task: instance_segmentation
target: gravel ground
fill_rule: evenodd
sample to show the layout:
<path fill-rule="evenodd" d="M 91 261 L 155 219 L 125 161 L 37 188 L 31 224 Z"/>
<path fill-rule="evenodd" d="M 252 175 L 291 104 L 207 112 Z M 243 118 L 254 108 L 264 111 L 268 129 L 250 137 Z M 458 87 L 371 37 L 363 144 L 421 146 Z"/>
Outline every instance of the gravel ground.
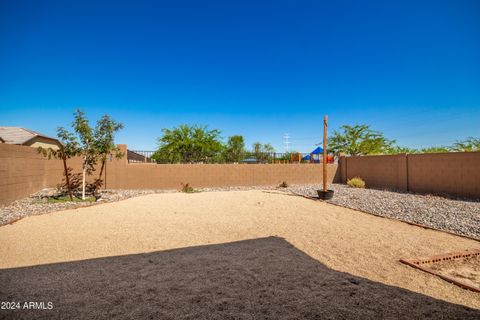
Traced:
<path fill-rule="evenodd" d="M 334 198 L 327 202 L 378 215 L 407 221 L 480 239 L 480 201 L 476 201 L 461 199 L 452 199 L 438 196 L 396 192 L 384 190 L 366 189 L 353 188 L 340 184 L 334 184 L 328 187 L 335 190 Z M 308 186 L 293 186 L 283 189 L 293 193 L 308 196 L 317 196 L 316 190 L 321 189 L 321 185 L 310 185 Z"/>

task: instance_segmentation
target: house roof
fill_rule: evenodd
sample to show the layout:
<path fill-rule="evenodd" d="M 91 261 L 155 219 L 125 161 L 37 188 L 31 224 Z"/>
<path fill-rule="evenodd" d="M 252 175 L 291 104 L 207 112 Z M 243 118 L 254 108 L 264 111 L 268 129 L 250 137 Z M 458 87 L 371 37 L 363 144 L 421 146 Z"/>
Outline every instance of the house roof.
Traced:
<path fill-rule="evenodd" d="M 20 127 L 12 127 L 0 126 L 0 137 L 5 143 L 10 144 L 14 144 L 21 145 L 36 137 L 41 137 L 53 140 L 58 142 L 58 140 L 54 138 L 45 135 L 32 130 Z"/>

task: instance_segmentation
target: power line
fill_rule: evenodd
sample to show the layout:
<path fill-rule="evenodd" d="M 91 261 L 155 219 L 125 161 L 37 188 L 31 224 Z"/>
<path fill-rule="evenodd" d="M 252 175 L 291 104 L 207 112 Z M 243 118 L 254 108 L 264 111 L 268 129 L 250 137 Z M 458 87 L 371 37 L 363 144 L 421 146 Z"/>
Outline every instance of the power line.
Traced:
<path fill-rule="evenodd" d="M 283 140 L 284 148 L 285 152 L 288 152 L 290 147 L 291 142 L 289 141 L 290 137 L 288 133 L 285 133 L 283 136 Z"/>

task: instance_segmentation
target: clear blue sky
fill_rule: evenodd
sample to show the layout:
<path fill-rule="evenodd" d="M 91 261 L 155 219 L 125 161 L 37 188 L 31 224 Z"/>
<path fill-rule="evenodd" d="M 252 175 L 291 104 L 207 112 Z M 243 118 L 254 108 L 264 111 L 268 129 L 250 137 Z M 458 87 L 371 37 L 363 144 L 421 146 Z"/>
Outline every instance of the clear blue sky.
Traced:
<path fill-rule="evenodd" d="M 417 147 L 446 144 L 471 136 L 480 137 L 480 1 L 405 1 L 223 1 L 38 1 L 0 0 L 0 125 L 24 126 L 53 136 L 57 126 L 69 126 L 74 108 L 81 107 L 93 121 L 106 112 L 126 125 L 116 142 L 128 144 L 131 149 L 153 149 L 162 128 L 195 123 L 221 129 L 224 137 L 235 134 L 244 134 L 248 145 L 255 141 L 270 142 L 281 152 L 283 133 L 290 133 L 293 150 L 310 151 L 321 138 L 323 114 L 330 115 L 332 130 L 343 124 L 367 123 L 404 146 Z"/>

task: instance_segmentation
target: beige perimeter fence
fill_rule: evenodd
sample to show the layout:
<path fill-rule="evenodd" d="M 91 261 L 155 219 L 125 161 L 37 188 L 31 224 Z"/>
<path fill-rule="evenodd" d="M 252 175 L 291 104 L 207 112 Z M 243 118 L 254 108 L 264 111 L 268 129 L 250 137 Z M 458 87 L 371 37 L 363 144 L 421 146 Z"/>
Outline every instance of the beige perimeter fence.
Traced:
<path fill-rule="evenodd" d="M 345 182 L 347 178 L 359 176 L 364 179 L 369 187 L 392 189 L 424 193 L 440 193 L 473 198 L 480 198 L 480 152 L 473 153 L 455 153 L 349 157 L 341 157 L 338 164 L 328 164 L 328 182 Z M 106 174 L 102 178 L 106 181 L 108 189 L 179 189 L 182 183 L 188 183 L 195 188 L 210 187 L 241 186 L 271 186 L 278 185 L 284 181 L 290 184 L 320 184 L 322 180 L 322 166 L 318 164 L 160 164 L 142 163 L 128 164 L 126 158 L 117 160 L 113 157 L 107 164 Z M 63 167 L 61 160 L 49 160 L 37 153 L 36 149 L 29 147 L 4 144 L 0 144 L 0 204 L 5 204 L 29 195 L 46 187 L 54 187 L 62 181 Z M 70 159 L 68 164 L 77 174 L 81 169 L 81 158 Z M 127 145 L 119 145 L 120 149 L 126 154 Z"/>
<path fill-rule="evenodd" d="M 188 183 L 195 188 L 237 186 L 272 186 L 279 185 L 284 181 L 290 184 L 307 184 L 320 183 L 323 177 L 322 166 L 317 164 L 174 164 L 128 163 L 126 158 L 116 159 L 107 160 L 106 173 L 103 177 L 109 189 L 180 189 L 183 183 Z M 61 161 L 55 159 L 49 160 L 39 154 L 36 149 L 29 147 L 4 144 L 0 144 L 0 204 L 4 204 L 29 195 L 46 187 L 53 187 L 61 182 L 63 175 L 63 165 Z M 328 164 L 328 175 L 329 181 L 340 182 L 340 176 L 336 164 Z M 74 173 L 81 173 L 81 158 L 77 158 L 68 160 L 68 166 L 73 168 Z M 127 153 L 127 145 L 118 145 L 123 153 Z M 97 178 L 96 174 L 94 173 L 93 177 Z"/>
<path fill-rule="evenodd" d="M 472 198 L 480 198 L 480 152 L 456 152 L 452 153 L 418 154 L 407 154 L 372 156 L 341 157 L 339 163 L 341 174 L 341 181 L 344 182 L 348 179 L 358 176 L 365 180 L 368 187 L 422 193 L 442 194 Z"/>

